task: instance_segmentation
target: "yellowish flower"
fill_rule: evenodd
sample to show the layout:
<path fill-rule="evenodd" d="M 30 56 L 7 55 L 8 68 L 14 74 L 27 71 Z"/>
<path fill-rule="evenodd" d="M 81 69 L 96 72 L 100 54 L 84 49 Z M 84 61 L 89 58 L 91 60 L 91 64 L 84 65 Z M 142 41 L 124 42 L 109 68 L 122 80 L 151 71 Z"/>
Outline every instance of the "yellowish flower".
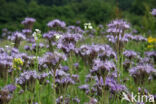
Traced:
<path fill-rule="evenodd" d="M 148 45 L 147 48 L 154 48 L 154 45 Z"/>
<path fill-rule="evenodd" d="M 13 66 L 12 67 L 18 70 L 20 70 L 20 67 L 23 66 L 23 62 L 21 58 L 14 58 L 13 61 Z"/>
<path fill-rule="evenodd" d="M 152 43 L 156 42 L 156 38 L 150 37 L 148 39 L 148 43 Z"/>

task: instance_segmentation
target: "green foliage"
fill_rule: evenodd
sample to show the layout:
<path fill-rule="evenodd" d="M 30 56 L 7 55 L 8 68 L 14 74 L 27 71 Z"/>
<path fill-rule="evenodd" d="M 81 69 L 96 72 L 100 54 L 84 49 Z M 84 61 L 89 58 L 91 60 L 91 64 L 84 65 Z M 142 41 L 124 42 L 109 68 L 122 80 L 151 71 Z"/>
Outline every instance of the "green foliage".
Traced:
<path fill-rule="evenodd" d="M 105 24 L 109 22 L 109 21 L 113 19 L 117 18 L 118 14 L 120 18 L 125 18 L 129 21 L 134 25 L 140 29 L 140 25 L 142 25 L 146 28 L 145 30 L 146 32 L 148 28 L 152 30 L 156 27 L 155 22 L 152 22 L 155 19 L 148 14 L 151 10 L 156 4 L 155 0 L 125 0 L 126 1 L 121 0 L 115 1 L 117 0 L 0 0 L 0 30 L 3 28 L 7 28 L 12 31 L 19 30 L 23 28 L 24 27 L 20 24 L 22 20 L 26 17 L 32 17 L 37 19 L 37 21 L 34 28 L 38 28 L 42 30 L 44 33 L 47 29 L 46 24 L 50 21 L 57 18 L 62 20 L 66 22 L 68 26 L 69 24 L 75 25 L 76 21 L 80 20 L 82 24 L 81 23 L 82 27 L 84 22 L 91 22 L 97 24 Z M 1 30 L 0 33 L 1 35 Z"/>

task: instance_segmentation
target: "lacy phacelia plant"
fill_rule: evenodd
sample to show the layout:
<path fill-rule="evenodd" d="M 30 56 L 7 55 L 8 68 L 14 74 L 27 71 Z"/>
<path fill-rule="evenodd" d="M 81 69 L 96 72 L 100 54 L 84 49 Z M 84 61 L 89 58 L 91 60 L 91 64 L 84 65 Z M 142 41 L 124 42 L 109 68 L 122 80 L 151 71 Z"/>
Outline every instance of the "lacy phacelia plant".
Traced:
<path fill-rule="evenodd" d="M 61 36 L 62 33 L 54 31 L 50 31 L 47 33 L 43 34 L 43 38 L 47 39 L 48 41 L 49 46 L 49 50 L 53 52 L 54 51 L 54 47 L 56 44 L 57 36 L 58 38 L 59 39 L 62 35 Z M 59 38 L 58 36 L 59 34 L 60 36 Z"/>
<path fill-rule="evenodd" d="M 3 86 L 5 87 L 1 89 L 0 92 L 0 104 L 9 104 L 10 101 L 13 97 L 13 95 L 12 95 L 15 90 L 16 90 L 16 86 L 15 86 L 11 84 L 5 86 Z"/>
<path fill-rule="evenodd" d="M 67 32 L 73 34 L 80 33 L 78 34 L 83 34 L 84 32 L 80 27 L 74 26 L 68 26 L 67 28 Z"/>
<path fill-rule="evenodd" d="M 85 63 L 90 65 L 91 67 L 93 63 L 93 60 L 97 58 L 98 57 L 102 60 L 108 60 L 106 59 L 116 58 L 116 54 L 113 50 L 109 45 L 82 45 L 78 50 L 78 52 L 76 49 L 76 53 L 80 55 L 83 59 Z"/>
<path fill-rule="evenodd" d="M 58 68 L 60 63 L 62 62 L 60 61 L 66 60 L 66 56 L 62 54 L 57 52 L 51 53 L 52 52 L 47 52 L 44 56 L 39 59 L 39 65 L 46 65 L 47 66 L 49 70 L 54 70 L 55 72 L 57 68 Z"/>
<path fill-rule="evenodd" d="M 22 73 L 21 73 L 19 77 L 20 78 L 16 78 L 16 84 L 20 85 L 23 89 L 27 89 L 26 88 L 31 91 L 33 91 L 35 87 L 35 83 L 38 78 L 39 78 L 39 74 L 35 71 L 26 71 Z"/>
<path fill-rule="evenodd" d="M 52 29 L 59 30 L 61 28 L 65 28 L 66 27 L 66 23 L 63 21 L 61 21 L 57 19 L 54 20 L 49 22 L 48 22 L 47 26 Z"/>
<path fill-rule="evenodd" d="M 156 51 L 148 51 L 150 52 L 145 52 L 145 55 L 148 57 L 153 59 L 155 64 L 156 62 Z"/>
<path fill-rule="evenodd" d="M 31 29 L 32 30 L 34 23 L 35 21 L 36 23 L 36 19 L 30 17 L 26 17 L 21 23 L 22 24 L 25 26 L 25 29 Z"/>
<path fill-rule="evenodd" d="M 14 47 L 17 48 L 21 45 L 20 44 L 21 40 L 25 40 L 26 38 L 24 34 L 20 32 L 15 32 L 10 36 L 9 35 L 8 39 L 14 42 Z"/>
<path fill-rule="evenodd" d="M 129 71 L 130 75 L 134 78 L 135 83 L 139 85 L 142 85 L 146 82 L 144 81 L 148 81 L 148 78 L 153 75 L 151 74 L 155 72 L 155 69 L 153 68 L 154 67 L 148 64 L 143 64 L 141 65 L 137 65 L 137 66 L 130 69 Z"/>
<path fill-rule="evenodd" d="M 116 67 L 114 63 L 110 61 L 105 60 L 107 61 L 102 61 L 98 59 L 96 60 L 94 60 L 93 66 L 91 72 L 92 75 L 96 75 L 99 79 L 101 75 L 104 79 L 108 74 L 108 73 L 116 70 Z"/>
<path fill-rule="evenodd" d="M 151 13 L 153 16 L 156 16 L 156 9 L 153 9 Z"/>
<path fill-rule="evenodd" d="M 131 50 L 125 50 L 123 53 L 124 56 L 130 60 L 137 58 L 138 56 L 136 52 Z"/>
<path fill-rule="evenodd" d="M 34 23 L 36 22 L 36 19 L 29 17 L 27 17 L 20 23 L 24 25 L 24 29 L 22 31 L 26 36 L 30 42 L 29 38 L 30 40 L 31 36 L 31 35 Z"/>
<path fill-rule="evenodd" d="M 11 67 L 12 67 L 12 63 L 13 57 L 10 56 L 6 53 L 1 53 L 0 56 L 0 77 L 6 79 L 7 79 L 8 75 L 8 72 Z"/>
<path fill-rule="evenodd" d="M 60 49 L 62 49 L 64 53 L 68 55 L 69 53 L 73 51 L 74 52 L 76 48 L 76 44 L 82 37 L 82 35 L 80 34 L 74 34 L 66 33 L 68 34 L 64 34 L 58 41 L 57 47 Z"/>
<path fill-rule="evenodd" d="M 123 50 L 124 46 L 123 42 L 127 42 L 129 40 L 127 39 L 126 39 L 124 35 L 125 35 L 125 31 L 131 28 L 130 27 L 129 23 L 127 23 L 127 22 L 123 20 L 118 20 L 118 19 L 111 22 L 111 23 L 106 26 L 108 26 L 107 33 L 110 33 L 108 34 L 113 35 L 111 36 L 115 43 L 115 50 L 118 51 L 116 52 L 120 54 Z M 109 38 L 111 37 L 106 36 Z"/>

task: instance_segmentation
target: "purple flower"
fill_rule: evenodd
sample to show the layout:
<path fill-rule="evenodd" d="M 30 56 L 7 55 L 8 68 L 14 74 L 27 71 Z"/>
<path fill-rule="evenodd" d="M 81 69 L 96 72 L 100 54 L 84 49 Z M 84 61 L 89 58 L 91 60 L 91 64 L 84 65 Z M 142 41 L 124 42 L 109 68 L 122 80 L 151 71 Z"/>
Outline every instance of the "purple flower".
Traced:
<path fill-rule="evenodd" d="M 84 91 L 90 90 L 89 89 L 89 85 L 87 84 L 85 84 L 78 87 L 78 88 Z"/>
<path fill-rule="evenodd" d="M 126 90 L 126 87 L 123 85 L 118 84 L 113 78 L 107 77 L 105 82 L 105 86 L 110 89 L 112 93 L 119 92 Z"/>
<path fill-rule="evenodd" d="M 12 96 L 9 92 L 8 90 L 0 90 L 0 102 L 1 104 L 5 104 L 9 103 L 9 102 L 12 98 Z"/>
<path fill-rule="evenodd" d="M 117 34 L 119 33 L 119 34 L 123 33 L 123 31 L 130 28 L 130 25 L 125 21 L 121 19 L 122 20 L 115 20 L 111 22 L 111 23 L 107 25 L 108 27 L 107 32 L 110 33 L 115 34 L 113 33 Z"/>
<path fill-rule="evenodd" d="M 94 60 L 94 62 L 91 72 L 94 76 L 94 74 L 98 75 L 105 76 L 109 73 L 108 72 L 116 70 L 116 67 L 114 63 L 110 61 L 105 60 L 107 61 L 102 61 L 98 59 L 96 60 Z"/>
<path fill-rule="evenodd" d="M 78 33 L 83 34 L 84 32 L 80 27 L 72 26 L 68 26 L 67 31 L 67 32 L 72 33 Z"/>
<path fill-rule="evenodd" d="M 74 63 L 74 67 L 78 68 L 79 67 L 79 63 Z"/>
<path fill-rule="evenodd" d="M 131 50 L 127 50 L 123 52 L 123 55 L 129 59 L 136 58 L 138 57 L 136 56 L 138 56 L 136 52 Z"/>
<path fill-rule="evenodd" d="M 80 103 L 80 99 L 76 98 L 71 99 L 74 100 L 72 101 L 76 103 L 76 104 Z"/>
<path fill-rule="evenodd" d="M 147 40 L 148 39 L 140 35 L 135 35 L 134 37 L 133 35 L 133 40 L 138 42 L 139 41 L 145 41 L 146 43 Z"/>
<path fill-rule="evenodd" d="M 21 40 L 25 40 L 26 38 L 24 34 L 20 32 L 14 32 L 11 37 L 10 35 L 9 37 L 7 38 L 15 43 L 14 46 L 16 48 L 18 48 L 20 44 Z"/>
<path fill-rule="evenodd" d="M 32 32 L 32 30 L 28 29 L 24 29 L 21 31 L 25 34 L 33 33 Z"/>
<path fill-rule="evenodd" d="M 137 65 L 137 66 L 130 69 L 129 71 L 131 76 L 133 77 L 136 84 L 143 84 L 145 80 L 149 80 L 148 79 L 155 71 L 155 69 L 153 68 L 154 67 L 148 64 L 140 64 L 142 65 Z"/>
<path fill-rule="evenodd" d="M 16 86 L 15 85 L 9 84 L 10 85 L 6 85 L 3 89 L 4 90 L 6 90 L 12 93 L 15 89 L 16 91 Z"/>
<path fill-rule="evenodd" d="M 31 90 L 33 89 L 35 85 L 35 81 L 39 78 L 39 74 L 35 71 L 29 70 L 31 71 L 26 71 L 20 74 L 21 75 L 17 78 L 16 79 L 16 84 L 18 84 L 24 89 L 25 89 L 26 85 L 28 89 Z"/>
<path fill-rule="evenodd" d="M 64 28 L 66 26 L 65 22 L 61 21 L 57 19 L 54 20 L 49 22 L 48 22 L 47 26 L 51 28 L 55 27 L 59 27 Z"/>
<path fill-rule="evenodd" d="M 59 40 L 57 46 L 58 48 L 63 50 L 66 54 L 70 52 L 75 50 L 76 46 L 76 44 L 78 41 L 79 40 L 83 37 L 82 36 L 81 34 L 64 34 Z"/>
<path fill-rule="evenodd" d="M 52 70 L 56 70 L 58 67 L 61 61 L 66 60 L 66 56 L 62 54 L 57 52 L 51 53 L 52 52 L 48 52 L 46 53 L 45 54 L 45 55 L 39 59 L 39 63 L 40 65 L 44 65 L 44 64 L 48 66 L 49 70 L 54 69 Z"/>
<path fill-rule="evenodd" d="M 0 48 L 0 53 L 4 53 L 4 49 L 2 48 Z"/>
<path fill-rule="evenodd" d="M 153 9 L 151 13 L 153 16 L 156 16 L 156 9 Z"/>
<path fill-rule="evenodd" d="M 36 22 L 36 20 L 35 19 L 30 17 L 26 17 L 21 23 L 24 24 L 30 24 Z"/>

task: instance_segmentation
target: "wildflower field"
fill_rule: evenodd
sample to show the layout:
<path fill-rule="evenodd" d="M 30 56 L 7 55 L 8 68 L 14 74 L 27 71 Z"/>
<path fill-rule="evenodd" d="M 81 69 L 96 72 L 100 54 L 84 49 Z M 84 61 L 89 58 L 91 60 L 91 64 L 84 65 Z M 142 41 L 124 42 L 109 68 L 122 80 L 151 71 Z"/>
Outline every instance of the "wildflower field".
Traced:
<path fill-rule="evenodd" d="M 127 20 L 123 19 L 116 19 L 105 25 L 92 26 L 92 23 L 85 23 L 82 29 L 79 25 L 79 21 L 74 25 L 68 25 L 63 21 L 55 18 L 44 25 L 49 29 L 44 33 L 38 29 L 32 28 L 37 20 L 31 17 L 27 17 L 20 23 L 25 27 L 21 30 L 12 32 L 4 28 L 2 32 L 2 37 L 0 41 L 0 104 L 156 104 L 156 37 L 151 36 L 149 37 L 145 34 L 139 34 Z M 151 13 L 153 17 L 156 16 L 156 8 Z"/>

